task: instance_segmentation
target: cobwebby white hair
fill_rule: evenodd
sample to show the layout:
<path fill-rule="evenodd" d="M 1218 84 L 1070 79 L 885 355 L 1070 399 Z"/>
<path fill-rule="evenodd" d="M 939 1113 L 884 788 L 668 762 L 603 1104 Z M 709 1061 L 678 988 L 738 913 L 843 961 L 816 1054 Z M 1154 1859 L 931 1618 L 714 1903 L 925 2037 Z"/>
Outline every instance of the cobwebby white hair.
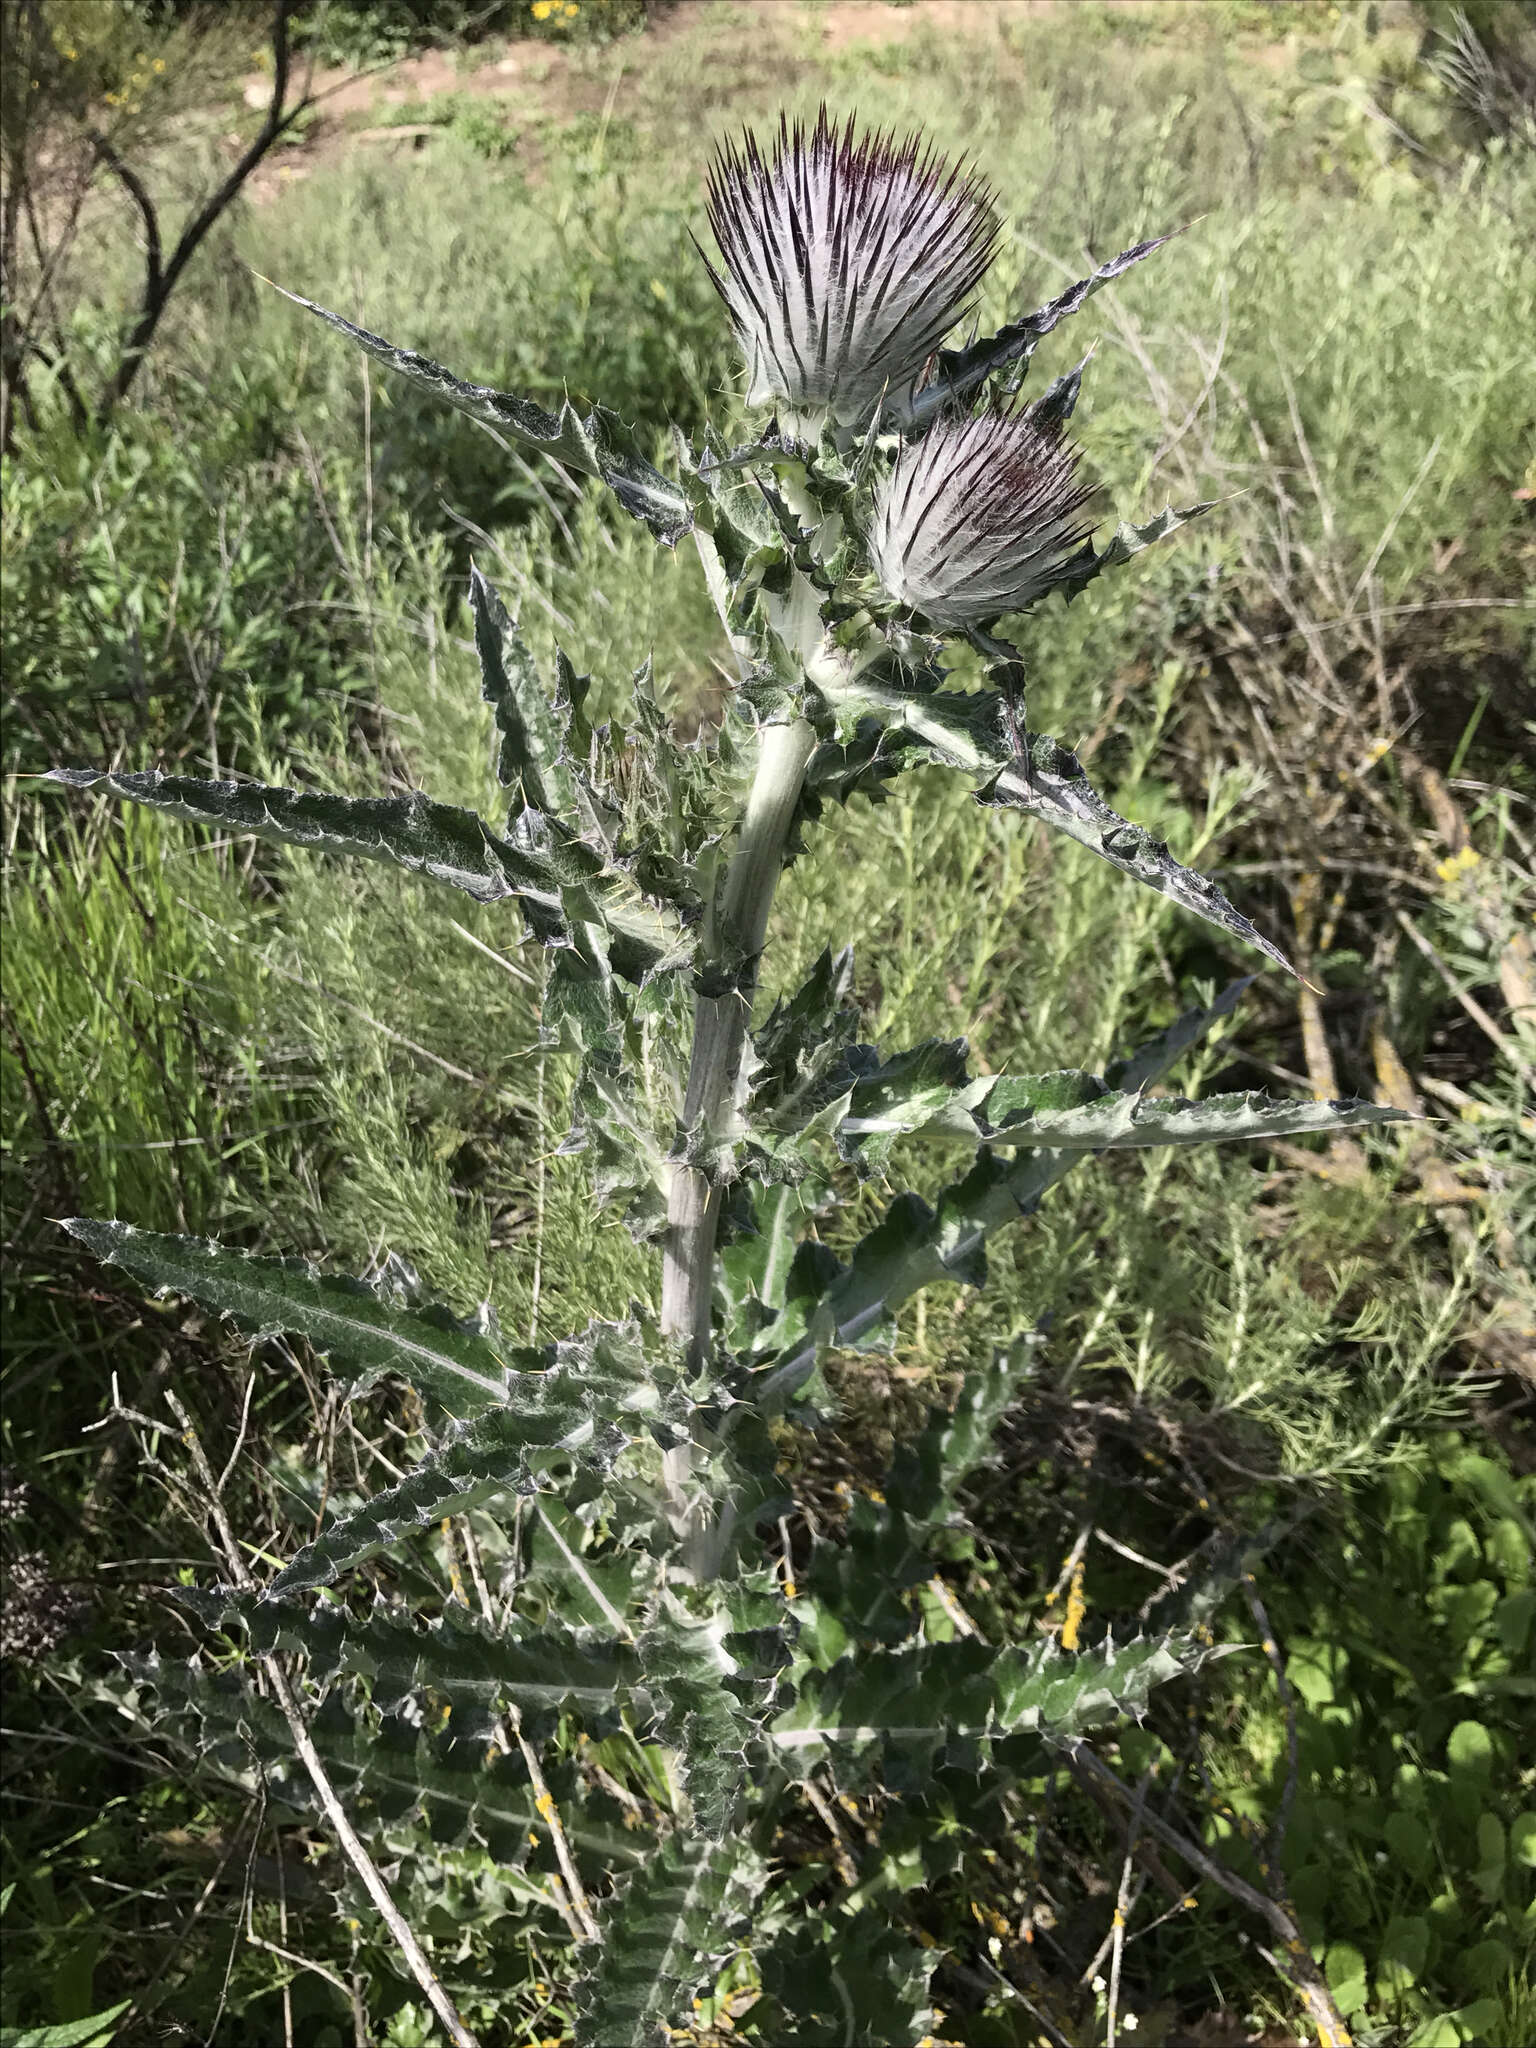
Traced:
<path fill-rule="evenodd" d="M 1029 409 L 1015 414 L 995 409 L 967 419 L 939 419 L 921 439 L 903 447 L 876 495 L 869 539 L 871 563 L 888 593 L 941 630 L 978 626 L 1023 609 L 1055 585 L 1067 560 L 1087 537 L 1089 529 L 1076 517 L 1092 491 L 1077 478 L 1077 451 L 1062 439 L 1060 426 Z"/>
<path fill-rule="evenodd" d="M 734 324 L 750 369 L 749 404 L 782 406 L 789 426 L 814 433 L 829 416 L 841 428 L 870 424 L 885 394 L 909 393 L 994 257 L 999 227 L 989 190 L 974 173 L 949 164 L 914 136 L 902 141 L 877 132 L 857 137 L 851 121 L 839 132 L 823 106 L 810 133 L 782 118 L 771 161 L 750 135 L 717 149 L 708 184 L 708 217 L 723 258 L 723 271 L 707 266 Z"/>

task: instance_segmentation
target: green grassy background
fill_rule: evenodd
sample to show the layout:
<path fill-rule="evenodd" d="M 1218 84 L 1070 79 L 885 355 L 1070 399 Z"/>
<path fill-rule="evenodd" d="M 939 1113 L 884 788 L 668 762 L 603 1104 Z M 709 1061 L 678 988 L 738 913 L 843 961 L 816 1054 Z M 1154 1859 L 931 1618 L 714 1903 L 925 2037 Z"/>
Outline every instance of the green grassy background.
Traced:
<path fill-rule="evenodd" d="M 147 1303 L 63 1245 L 49 1218 L 100 1213 L 362 1264 L 393 1248 L 455 1304 L 494 1299 L 507 1328 L 552 1334 L 659 1284 L 655 1261 L 589 1208 L 579 1161 L 555 1156 L 571 1075 L 537 1044 L 540 962 L 499 917 L 378 871 L 325 868 L 38 793 L 32 770 L 110 756 L 374 791 L 412 787 L 490 807 L 494 786 L 462 595 L 470 550 L 516 604 L 539 652 L 565 645 L 611 714 L 647 653 L 682 717 L 718 702 L 718 636 L 697 576 L 602 503 L 365 367 L 251 276 L 257 270 L 473 377 L 547 401 L 569 383 L 656 434 L 737 407 L 728 332 L 689 239 L 712 135 L 825 101 L 976 154 L 1011 227 L 980 311 L 988 323 L 1048 298 L 1084 264 L 1174 224 L 1190 230 L 1045 344 L 1042 380 L 1098 344 L 1077 425 L 1107 511 L 1224 499 L 1181 539 L 1030 623 L 1031 721 L 1084 751 L 1099 786 L 1289 946 L 1294 883 L 1319 869 L 1342 894 L 1311 960 L 1340 1087 L 1373 1093 L 1372 1020 L 1461 1113 L 1431 1129 L 1468 1198 L 1435 1194 L 1417 1133 L 1342 1152 L 1151 1154 L 1089 1164 L 994 1261 L 991 1291 L 909 1304 L 894 1356 L 842 1363 L 843 1422 L 796 1453 L 827 1513 L 957 1366 L 1049 1314 L 1048 1365 L 1010 1436 L 952 1583 L 1001 1632 L 1049 1623 L 1063 1556 L 1087 1521 L 1169 1564 L 1217 1530 L 1280 1528 L 1258 1577 L 1297 1706 L 1298 1764 L 1281 1864 L 1304 1929 L 1361 2037 L 1432 2047 L 1529 2039 L 1536 1761 L 1529 1742 L 1533 1519 L 1528 1379 L 1486 1332 L 1530 1323 L 1532 1029 L 1502 999 L 1497 960 L 1529 901 L 1535 716 L 1527 659 L 1536 286 L 1517 223 L 1536 214 L 1530 141 L 1480 144 L 1418 59 L 1420 25 L 1390 8 L 1078 5 L 983 34 L 885 20 L 851 41 L 789 0 L 769 13 L 700 3 L 645 37 L 572 45 L 505 104 L 510 153 L 455 102 L 427 149 L 402 158 L 322 132 L 302 177 L 238 218 L 189 278 L 126 413 L 94 434 L 50 410 L 16 450 L 6 492 L 5 1122 L 7 1539 L 79 1604 L 58 1647 L 13 1661 L 5 1838 L 6 2024 L 65 2022 L 130 1998 L 127 2040 L 182 2021 L 224 2043 L 348 2038 L 347 1999 L 326 1976 L 246 1942 L 243 1928 L 362 1987 L 381 2041 L 426 2039 L 387 1951 L 325 1903 L 323 1845 L 171 1770 L 91 1694 L 115 1647 L 188 1644 L 155 1588 L 200 1564 L 201 1534 L 99 1419 L 114 1375 L 139 1407 L 169 1378 L 228 1444 L 249 1374 L 245 1353 L 177 1305 Z M 1252 962 L 1113 873 L 920 771 L 883 806 L 832 813 L 780 892 L 767 991 L 789 985 L 823 943 L 855 942 L 859 999 L 885 1044 L 963 1032 L 991 1066 L 1095 1065 Z M 1115 1831 L 1041 1786 L 1041 1822 L 1005 1869 L 962 1863 L 925 1924 L 963 1960 L 983 1909 L 1040 1930 L 1006 1959 L 1074 2043 L 1103 2038 L 1069 1960 L 1096 1946 L 1113 1906 L 1082 1873 L 1119 1867 Z M 1288 1776 L 1284 1714 L 1255 1652 L 1223 1663 L 1197 1700 L 1192 1751 L 1175 1718 L 1119 1745 L 1127 1771 L 1159 1761 L 1209 1841 L 1250 1872 Z M 1205 1893 L 1127 1949 L 1127 1996 L 1151 2041 L 1211 2013 L 1298 2031 L 1238 1909 Z M 281 1548 L 349 1428 L 305 1359 L 263 1346 L 238 1494 L 248 1540 Z M 490 2044 L 559 2038 L 558 1958 L 488 1905 L 470 1857 L 455 1877 L 484 1908 L 444 1963 Z M 1296 999 L 1267 976 L 1193 1085 L 1309 1085 Z M 1082 1577 L 1090 1626 L 1136 1613 L 1158 1578 L 1095 1542 Z M 1444 872 L 1415 762 L 1452 777 L 1478 860 Z M 1399 928 L 1402 907 L 1502 1028 L 1501 1052 Z M 976 2044 L 1035 2037 L 998 2002 L 948 2027 Z M 360 1473 L 400 1426 L 382 1407 L 352 1429 Z M 1318 699 L 1349 714 L 1349 753 L 1319 753 Z M 880 1190 L 852 1190 L 837 1229 L 853 1232 Z M 1255 1616 L 1239 1601 L 1220 1626 L 1252 1644 Z M 78 346 L 106 346 L 87 294 Z M 129 259 L 106 245 L 101 297 Z"/>

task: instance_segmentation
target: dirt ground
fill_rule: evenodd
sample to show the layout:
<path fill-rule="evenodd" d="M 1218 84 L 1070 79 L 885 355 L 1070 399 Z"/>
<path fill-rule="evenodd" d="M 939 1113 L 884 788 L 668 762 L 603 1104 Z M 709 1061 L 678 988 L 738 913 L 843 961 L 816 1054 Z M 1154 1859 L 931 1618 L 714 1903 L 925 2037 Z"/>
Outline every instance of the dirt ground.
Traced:
<path fill-rule="evenodd" d="M 362 72 L 317 69 L 311 82 L 318 113 L 299 143 L 270 157 L 246 188 L 261 203 L 357 146 L 409 151 L 429 139 L 422 129 L 368 124 L 368 114 L 416 104 L 445 93 L 513 98 L 547 118 L 601 109 L 614 89 L 611 78 L 596 79 L 576 51 L 543 40 L 488 44 L 484 62 L 469 65 L 449 52 L 434 51 Z M 1001 26 L 1069 8 L 1075 0 L 889 0 L 735 0 L 726 8 L 711 0 L 677 0 L 657 16 L 643 38 L 625 46 L 625 67 L 637 76 L 690 36 L 730 38 L 734 42 L 785 34 L 815 37 L 828 55 L 863 44 L 896 45 L 929 28 L 949 35 L 996 36 Z M 245 101 L 255 109 L 267 105 L 271 84 L 255 72 L 245 82 Z M 1162 5 L 1162 0 L 1107 0 L 1109 4 L 1144 10 Z"/>

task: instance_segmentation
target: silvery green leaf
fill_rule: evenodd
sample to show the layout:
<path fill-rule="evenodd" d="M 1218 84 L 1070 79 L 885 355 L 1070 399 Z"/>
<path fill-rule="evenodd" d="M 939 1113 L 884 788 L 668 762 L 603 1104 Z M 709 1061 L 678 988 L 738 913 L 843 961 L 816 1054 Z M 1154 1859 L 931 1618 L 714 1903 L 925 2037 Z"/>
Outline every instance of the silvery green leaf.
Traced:
<path fill-rule="evenodd" d="M 683 962 L 693 948 L 675 916 L 646 902 L 635 883 L 555 820 L 547 821 L 535 851 L 499 837 L 474 812 L 439 803 L 418 793 L 402 797 L 364 799 L 229 782 L 203 781 L 160 774 L 54 769 L 50 779 L 80 789 L 99 789 L 187 821 L 247 832 L 287 845 L 384 861 L 457 887 L 483 903 L 516 898 L 537 935 L 547 942 L 559 938 L 563 928 L 588 923 L 603 926 L 615 969 L 634 981 Z"/>
<path fill-rule="evenodd" d="M 697 1829 L 714 1839 L 721 1839 L 735 1818 L 747 1780 L 748 1751 L 770 1707 L 771 1695 L 757 1682 L 763 1673 L 745 1670 L 730 1640 L 734 1624 L 725 1608 L 706 1615 L 690 1615 L 672 1595 L 664 1594 L 637 1645 L 646 1690 L 652 1703 L 656 1733 L 676 1754 Z M 753 1708 L 732 1687 L 732 1680 L 747 1698 L 755 1698 Z"/>
<path fill-rule="evenodd" d="M 309 1733 L 359 1829 L 408 1827 L 419 1815 L 435 1843 L 479 1842 L 492 1854 L 518 1894 L 537 1904 L 542 1889 L 516 1877 L 528 1855 L 529 1834 L 540 1823 L 523 1760 L 482 1738 L 471 1741 L 440 1727 L 427 1731 L 416 1716 L 382 1716 L 351 1688 L 332 1687 L 310 1722 Z M 303 1816 L 320 1811 L 314 1783 L 293 1749 L 291 1733 L 279 1710 L 236 1671 L 208 1671 L 198 1661 L 170 1662 L 152 1654 L 124 1660 L 131 1685 L 97 1683 L 94 1694 L 141 1733 L 173 1745 L 189 1775 L 264 1791 L 279 1809 Z M 579 1779 L 561 1799 L 562 1823 L 582 1865 L 596 1875 L 639 1864 L 642 1853 L 632 1837 L 587 1815 Z"/>
<path fill-rule="evenodd" d="M 1137 244 L 1070 286 L 1041 309 L 958 351 L 940 351 L 933 376 L 924 388 L 889 408 L 892 423 L 909 432 L 920 430 L 945 408 L 966 406 L 988 378 L 1009 367 L 1024 368 L 1043 338 L 1063 320 L 1078 311 L 1091 296 L 1172 239 L 1166 235 Z"/>
<path fill-rule="evenodd" d="M 717 1286 L 725 1307 L 725 1341 L 734 1354 L 745 1353 L 782 1308 L 790 1266 L 794 1256 L 798 1232 L 807 1215 L 798 1190 L 787 1182 L 760 1189 L 752 1201 L 754 1229 L 739 1234 L 717 1254 Z"/>
<path fill-rule="evenodd" d="M 982 1147 L 968 1173 L 941 1192 L 935 1208 L 911 1191 L 898 1197 L 843 1263 L 824 1245 L 803 1242 L 795 1255 L 781 1323 L 763 1334 L 778 1341 L 775 1351 L 759 1343 L 766 1364 L 753 1383 L 756 1401 L 770 1413 L 807 1384 L 826 1348 L 858 1343 L 887 1325 L 896 1308 L 920 1287 L 945 1280 L 977 1285 L 985 1276 L 985 1242 L 992 1231 L 1031 1215 L 1049 1190 L 1084 1154 L 1061 1150 L 1026 1152 L 1010 1159 Z M 1208 1007 L 1194 1010 L 1110 1072 L 1151 1086 L 1231 1008 L 1245 983 L 1235 983 Z"/>
<path fill-rule="evenodd" d="M 567 400 L 555 414 L 530 401 L 484 386 L 466 383 L 429 358 L 394 345 L 304 297 L 278 286 L 284 297 L 311 312 L 377 360 L 472 417 L 582 473 L 600 477 L 630 516 L 643 520 L 660 541 L 671 547 L 691 527 L 691 512 L 686 494 L 637 452 L 635 433 L 600 405 L 581 417 Z"/>
<path fill-rule="evenodd" d="M 786 2031 L 774 2037 L 788 2043 L 837 2044 L 837 2048 L 891 2048 L 891 2044 L 931 2040 L 934 2015 L 928 1984 L 941 1956 L 937 1947 L 924 1948 L 902 1927 L 885 1920 L 877 1909 L 833 1914 L 797 1914 L 778 1937 L 753 1951 L 765 1992 L 785 2015 Z"/>
<path fill-rule="evenodd" d="M 1295 971 L 1283 953 L 1234 907 L 1213 881 L 1176 861 L 1164 841 L 1115 813 L 1093 788 L 1076 756 L 1053 739 L 1029 734 L 1026 749 L 977 794 L 983 803 L 1019 810 L 1059 830 L 1144 885 L 1167 896 L 1183 908 L 1255 948 L 1294 977 Z"/>
<path fill-rule="evenodd" d="M 846 1647 L 848 1637 L 894 1643 L 914 1635 L 920 1619 L 910 1600 L 911 1589 L 934 1576 L 934 1541 L 959 1518 L 959 1490 L 992 1453 L 995 1428 L 1034 1371 L 1042 1335 L 1029 1331 L 996 1352 L 990 1363 L 965 1373 L 950 1409 L 934 1408 L 922 1432 L 897 1444 L 878 1493 L 854 1497 L 839 1540 L 815 1543 L 795 1617 L 806 1624 L 808 1600 L 839 1622 L 831 1659 L 817 1650 L 810 1659 L 824 1668 Z"/>
<path fill-rule="evenodd" d="M 1096 1075 L 1071 1070 L 1044 1075 L 970 1077 L 963 1042 L 931 1041 L 860 1073 L 836 1132 L 840 1151 L 868 1171 L 883 1169 L 897 1140 L 920 1132 L 987 1145 L 1093 1151 L 1290 1137 L 1403 1120 L 1404 1113 L 1366 1101 L 1287 1101 L 1256 1091 L 1218 1096 L 1200 1102 L 1112 1090 Z"/>
<path fill-rule="evenodd" d="M 1202 501 L 1178 510 L 1169 505 L 1144 523 L 1120 522 L 1105 549 L 1097 551 L 1090 540 L 1054 570 L 1050 585 L 1069 602 L 1104 571 L 1122 565 L 1144 549 L 1160 541 L 1194 519 L 1213 509 L 1217 501 Z"/>
<path fill-rule="evenodd" d="M 569 714 L 573 707 L 547 686 L 497 591 L 472 563 L 468 590 L 485 701 L 492 705 L 500 739 L 497 770 L 502 785 L 520 791 L 522 805 L 558 818 L 571 830 L 603 844 L 596 813 L 567 756 Z"/>
<path fill-rule="evenodd" d="M 1139 1092 L 1161 1081 L 1186 1054 L 1205 1039 L 1219 1020 L 1231 1015 L 1256 977 L 1250 974 L 1229 982 L 1208 1005 L 1193 1007 L 1180 1014 L 1165 1030 L 1122 1058 L 1110 1062 L 1104 1073 L 1105 1086 L 1124 1092 Z"/>
<path fill-rule="evenodd" d="M 452 1416 L 462 1418 L 525 1400 L 529 1389 L 543 1389 L 554 1350 L 510 1347 L 472 1321 L 459 1321 L 444 1308 L 404 1308 L 388 1300 L 382 1290 L 348 1277 L 323 1274 L 305 1261 L 262 1258 L 203 1239 L 143 1231 L 123 1222 L 74 1218 L 62 1226 L 102 1260 L 125 1268 L 156 1294 L 182 1295 L 228 1318 L 252 1340 L 284 1332 L 303 1337 L 317 1352 L 355 1367 L 354 1395 L 385 1375 L 398 1376 Z"/>
<path fill-rule="evenodd" d="M 1021 1145 L 1094 1151 L 1172 1145 L 1183 1146 L 1311 1135 L 1412 1120 L 1404 1111 L 1362 1100 L 1284 1100 L 1259 1091 L 1224 1094 L 1199 1101 L 1114 1094 L 1074 1109 L 1036 1109 L 1022 1098 L 1010 1104 L 1004 1099 L 1012 1093 L 1004 1078 L 979 1106 L 982 1116 L 999 1118 L 984 1131 L 984 1144 Z"/>
<path fill-rule="evenodd" d="M 824 948 L 798 990 L 776 1002 L 768 1017 L 750 1037 L 753 1059 L 749 1074 L 748 1119 L 764 1129 L 791 1130 L 800 1127 L 826 1100 L 823 1084 L 834 1071 L 858 1029 L 859 1011 L 853 996 L 853 952 L 850 946 L 835 954 Z M 846 1085 L 839 1079 L 834 1094 Z"/>
<path fill-rule="evenodd" d="M 585 1977 L 577 1988 L 576 2048 L 662 2048 L 673 2022 L 687 2018 L 691 1993 L 713 1977 L 731 1950 L 768 1873 L 766 1867 L 738 1834 L 716 1844 L 705 1835 L 679 1833 L 659 1845 L 641 1870 L 619 1888 L 602 1915 L 600 1937 Z"/>
<path fill-rule="evenodd" d="M 601 1504 L 587 1501 L 579 1512 L 554 1495 L 540 1495 L 524 1519 L 518 1597 L 520 1610 L 553 1614 L 574 1625 L 623 1636 L 629 1626 L 627 1616 L 654 1603 L 663 1567 L 659 1559 L 641 1548 L 624 1548 L 603 1537 L 596 1527 Z"/>
<path fill-rule="evenodd" d="M 825 801 L 847 805 L 856 793 L 875 803 L 885 800 L 885 785 L 901 772 L 916 744 L 909 735 L 868 717 L 860 717 L 846 739 L 825 739 L 818 744 L 808 764 L 800 802 L 801 815 L 813 821 L 819 817 Z"/>
<path fill-rule="evenodd" d="M 973 1637 L 942 1643 L 887 1649 L 865 1646 L 825 1672 L 810 1668 L 801 1678 L 797 1700 L 769 1725 L 769 1742 L 795 1757 L 802 1770 L 823 1759 L 879 1750 L 887 1773 L 897 1761 L 905 1773 L 927 1770 L 951 1748 L 972 1744 L 984 1754 L 993 1742 L 1025 1732 L 1067 1742 L 1097 1725 L 1141 1712 L 1157 1686 L 1196 1670 L 1221 1652 L 1187 1637 L 1144 1638 L 1074 1654 L 1062 1652 L 1051 1638 L 1026 1649 L 996 1648 Z"/>
<path fill-rule="evenodd" d="M 54 768 L 49 778 L 73 788 L 104 791 L 186 821 L 255 834 L 282 844 L 384 861 L 448 884 L 485 903 L 527 895 L 549 915 L 558 914 L 558 885 L 548 868 L 499 837 L 474 812 L 433 801 L 420 793 L 374 800 L 225 781 L 205 781 L 160 773 Z"/>
<path fill-rule="evenodd" d="M 670 1446 L 687 1438 L 688 1403 L 679 1389 L 668 1384 L 661 1365 L 635 1324 L 593 1323 L 583 1333 L 555 1344 L 555 1362 L 546 1373 L 521 1376 L 506 1403 L 453 1428 L 429 1455 L 397 1482 L 339 1516 L 295 1556 L 267 1589 L 274 1595 L 323 1585 L 414 1531 L 506 1495 L 536 1493 L 542 1470 L 553 1460 L 566 1460 L 587 1471 L 605 1474 L 628 1444 L 650 1437 Z"/>
<path fill-rule="evenodd" d="M 1077 757 L 1055 740 L 1033 732 L 1023 736 L 1025 752 L 1015 754 L 1007 733 L 1010 699 L 1005 693 L 941 691 L 921 674 L 896 675 L 871 667 L 843 679 L 828 671 L 817 676 L 816 689 L 828 716 L 853 731 L 862 718 L 873 718 L 905 734 L 910 747 L 943 764 L 988 777 L 977 794 L 982 803 L 1027 812 L 1208 922 L 1261 951 L 1288 972 L 1295 973 L 1283 954 L 1235 909 L 1215 883 L 1173 859 L 1165 842 L 1115 813 L 1093 789 Z"/>
<path fill-rule="evenodd" d="M 306 1676 L 319 1684 L 338 1677 L 365 1678 L 373 1704 L 387 1714 L 431 1698 L 448 1704 L 460 1735 L 484 1741 L 508 1706 L 516 1706 L 536 1740 L 548 1731 L 563 1712 L 576 1712 L 592 1731 L 615 1719 L 641 1674 L 635 1648 L 546 1620 L 536 1627 L 516 1620 L 494 1629 L 469 1610 L 453 1604 L 422 1626 L 381 1605 L 359 1615 L 338 1604 L 308 1604 L 270 1592 L 261 1597 L 224 1590 L 182 1600 L 213 1626 L 242 1623 L 257 1654 L 296 1650 L 306 1657 Z"/>

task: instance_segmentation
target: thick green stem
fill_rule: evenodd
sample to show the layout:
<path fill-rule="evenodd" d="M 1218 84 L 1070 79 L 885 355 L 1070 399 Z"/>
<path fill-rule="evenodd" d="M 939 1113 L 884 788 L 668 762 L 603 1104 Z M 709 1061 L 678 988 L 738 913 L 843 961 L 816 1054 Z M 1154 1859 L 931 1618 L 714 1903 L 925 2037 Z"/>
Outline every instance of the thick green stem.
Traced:
<path fill-rule="evenodd" d="M 726 994 L 699 996 L 684 1113 L 685 1130 L 707 1156 L 731 1132 L 757 970 L 790 826 L 815 740 L 809 724 L 800 720 L 761 731 L 758 762 L 735 850 L 703 956 L 705 969 L 741 963 Z M 709 1342 L 720 1190 L 708 1172 L 680 1161 L 671 1168 L 662 1293 L 662 1331 L 686 1344 L 695 1363 L 701 1360 Z M 673 1526 L 684 1540 L 684 1563 L 697 1581 L 714 1577 L 730 1530 L 730 1511 L 691 1497 L 692 1447 L 683 1445 L 664 1454 L 664 1475 Z"/>
<path fill-rule="evenodd" d="M 791 822 L 815 740 L 809 724 L 800 720 L 762 730 L 758 764 L 707 952 L 706 967 L 735 959 L 745 962 L 726 994 L 699 997 L 683 1121 L 691 1137 L 707 1150 L 727 1134 L 735 1100 L 759 957 Z M 702 1169 L 680 1163 L 672 1169 L 662 1293 L 662 1331 L 686 1342 L 696 1359 L 701 1356 L 709 1336 L 718 1192 Z"/>

